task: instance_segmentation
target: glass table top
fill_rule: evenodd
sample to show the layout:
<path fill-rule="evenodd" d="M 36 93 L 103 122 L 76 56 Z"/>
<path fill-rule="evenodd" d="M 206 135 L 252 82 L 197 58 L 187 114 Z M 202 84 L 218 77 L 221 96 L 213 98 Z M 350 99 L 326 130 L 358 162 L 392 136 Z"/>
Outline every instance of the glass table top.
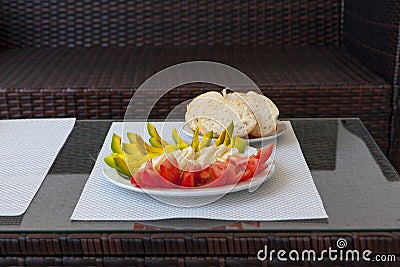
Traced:
<path fill-rule="evenodd" d="M 293 127 L 329 217 L 323 220 L 303 220 L 267 222 L 263 221 L 247 222 L 227 221 L 200 219 L 174 219 L 154 221 L 99 221 L 93 222 L 71 221 L 70 218 L 88 178 L 112 121 L 97 120 L 77 121 L 74 128 L 30 206 L 24 215 L 13 217 L 0 217 L 0 232 L 106 232 L 149 231 L 153 232 L 174 231 L 214 231 L 343 231 L 387 231 L 400 230 L 400 177 L 376 144 L 359 119 L 349 119 L 290 119 Z"/>

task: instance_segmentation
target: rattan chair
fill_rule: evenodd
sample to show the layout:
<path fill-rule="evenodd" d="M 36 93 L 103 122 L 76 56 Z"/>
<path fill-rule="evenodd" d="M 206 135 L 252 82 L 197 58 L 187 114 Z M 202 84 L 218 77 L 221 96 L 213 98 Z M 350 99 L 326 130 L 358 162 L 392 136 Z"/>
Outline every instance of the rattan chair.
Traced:
<path fill-rule="evenodd" d="M 122 118 L 129 100 L 137 87 L 148 77 L 167 66 L 191 60 L 211 60 L 228 64 L 248 74 L 269 97 L 276 102 L 281 111 L 281 117 L 360 117 L 366 125 L 382 149 L 400 169 L 399 74 L 399 49 L 400 5 L 398 1 L 325 0 L 317 1 L 292 0 L 288 1 L 205 1 L 162 1 L 158 0 L 144 1 L 31 1 L 0 1 L 0 117 L 4 119 L 45 117 L 110 118 Z M 172 90 L 159 101 L 150 117 L 163 118 L 176 104 L 214 87 L 198 85 L 188 85 Z M 147 106 L 145 99 L 137 105 Z"/>

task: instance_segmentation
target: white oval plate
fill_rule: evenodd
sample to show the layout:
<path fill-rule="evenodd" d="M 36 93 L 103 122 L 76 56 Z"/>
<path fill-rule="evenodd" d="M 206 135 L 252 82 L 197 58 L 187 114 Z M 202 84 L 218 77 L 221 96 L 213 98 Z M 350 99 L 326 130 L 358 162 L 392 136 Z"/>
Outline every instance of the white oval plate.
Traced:
<path fill-rule="evenodd" d="M 249 189 L 249 191 L 254 188 L 256 189 L 263 183 L 268 180 L 273 176 L 275 169 L 275 164 L 273 160 L 269 159 L 270 168 L 267 168 L 265 171 L 258 174 L 252 178 L 234 185 L 228 185 L 219 187 L 209 188 L 194 188 L 170 189 L 166 188 L 154 189 L 148 189 L 144 190 L 132 185 L 128 179 L 124 178 L 114 169 L 110 167 L 104 163 L 103 166 L 102 171 L 107 180 L 114 184 L 118 186 L 135 192 L 142 193 L 147 193 L 151 195 L 157 196 L 172 197 L 201 197 L 208 196 L 221 195 L 227 193 L 231 193 Z M 248 147 L 247 152 L 249 154 L 254 154 L 257 150 L 251 147 Z"/>
<path fill-rule="evenodd" d="M 269 136 L 257 138 L 249 137 L 249 139 L 248 140 L 250 145 L 253 144 L 265 141 L 273 140 L 273 139 L 277 138 L 283 134 L 287 129 L 287 127 L 285 123 L 281 121 L 278 121 L 277 124 L 277 130 L 275 134 Z M 182 137 L 185 141 L 190 140 L 192 140 L 194 132 L 186 125 L 181 131 Z M 202 137 L 198 138 L 201 139 Z"/>

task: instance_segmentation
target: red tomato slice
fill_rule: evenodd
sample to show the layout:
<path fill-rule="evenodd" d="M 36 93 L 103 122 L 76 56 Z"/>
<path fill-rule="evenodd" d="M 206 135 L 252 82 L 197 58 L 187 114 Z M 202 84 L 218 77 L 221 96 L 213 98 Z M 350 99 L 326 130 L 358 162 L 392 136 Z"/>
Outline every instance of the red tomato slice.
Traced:
<path fill-rule="evenodd" d="M 255 175 L 260 173 L 266 170 L 268 166 L 268 164 L 265 164 L 259 163 L 258 167 L 255 173 Z"/>
<path fill-rule="evenodd" d="M 130 180 L 131 184 L 137 187 L 141 187 L 137 184 L 135 176 L 137 174 L 133 175 L 132 174 L 131 181 Z"/>
<path fill-rule="evenodd" d="M 151 161 L 149 161 L 144 168 L 135 173 L 133 176 L 134 183 L 130 182 L 133 184 L 143 188 L 172 188 L 176 186 L 176 185 L 165 179 L 156 171 L 153 168 Z"/>
<path fill-rule="evenodd" d="M 191 187 L 205 186 L 206 187 L 215 187 L 227 185 L 248 180 L 257 174 L 265 170 L 268 166 L 265 162 L 269 159 L 273 151 L 274 144 L 271 144 L 258 150 L 257 154 L 249 157 L 243 156 L 229 158 L 229 161 L 221 162 L 217 162 L 200 171 L 196 170 L 195 166 L 190 166 L 183 172 L 174 164 L 167 159 L 161 164 L 158 172 L 154 170 L 151 160 L 147 163 L 145 168 L 140 170 L 132 176 L 131 183 L 136 186 L 140 187 L 159 188 L 172 188 L 176 186 Z"/>
<path fill-rule="evenodd" d="M 233 160 L 231 158 L 226 164 L 227 166 L 225 167 L 223 179 L 221 177 L 219 180 L 224 183 L 223 185 L 235 184 L 239 182 L 242 175 L 241 176 L 241 171 L 240 169 L 238 170 Z"/>
<path fill-rule="evenodd" d="M 255 157 L 257 156 L 251 155 L 253 156 L 250 156 L 247 163 L 246 168 L 243 175 L 242 176 L 240 181 L 245 181 L 253 177 L 255 174 L 259 164 L 259 159 Z"/>
<path fill-rule="evenodd" d="M 274 145 L 273 143 L 265 147 L 260 148 L 256 156 L 260 161 L 261 163 L 265 163 L 270 157 L 273 151 Z"/>
<path fill-rule="evenodd" d="M 198 186 L 202 186 L 210 183 L 216 180 L 223 175 L 224 172 L 226 167 L 224 164 L 219 163 L 215 163 L 208 166 L 208 167 L 203 170 L 199 172 L 198 178 L 196 181 L 196 185 Z"/>
<path fill-rule="evenodd" d="M 133 186 L 141 187 L 141 184 L 143 184 L 143 179 L 144 171 L 148 169 L 152 169 L 152 164 L 151 160 L 150 160 L 146 162 L 145 168 L 140 170 L 134 174 L 132 175 L 131 180 L 131 184 L 135 185 Z"/>
<path fill-rule="evenodd" d="M 194 187 L 195 183 L 194 181 L 195 179 L 195 174 L 194 172 L 184 171 L 182 177 L 181 186 L 186 187 Z"/>
<path fill-rule="evenodd" d="M 249 157 L 241 156 L 231 157 L 231 162 L 234 164 L 236 173 L 236 181 L 243 181 L 249 179 L 249 178 L 252 173 L 252 171 L 248 169 L 248 167 L 253 164 L 249 164 L 250 159 Z M 253 158 L 257 157 L 253 155 L 252 158 Z"/>
<path fill-rule="evenodd" d="M 180 184 L 180 169 L 170 162 L 170 160 L 166 159 L 162 164 L 161 162 L 160 168 L 158 172 L 163 178 L 172 183 L 178 185 Z"/>
<path fill-rule="evenodd" d="M 214 174 L 214 167 L 211 165 L 209 166 L 203 170 L 200 171 L 198 177 L 198 179 L 194 182 L 196 182 L 196 186 L 202 186 L 211 182 L 216 178 Z"/>
<path fill-rule="evenodd" d="M 236 166 L 232 160 L 225 162 L 219 162 L 215 163 L 204 170 L 200 172 L 199 177 L 203 181 L 198 186 L 209 187 L 216 187 L 228 185 L 232 184 L 236 184 L 240 179 L 241 175 L 237 175 Z M 204 175 L 207 179 L 204 179 Z"/>

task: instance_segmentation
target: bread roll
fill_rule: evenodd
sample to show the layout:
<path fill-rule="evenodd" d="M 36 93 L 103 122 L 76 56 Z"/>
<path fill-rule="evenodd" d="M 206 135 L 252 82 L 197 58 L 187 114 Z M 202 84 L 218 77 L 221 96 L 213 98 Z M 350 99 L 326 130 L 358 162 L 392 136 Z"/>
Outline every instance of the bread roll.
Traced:
<path fill-rule="evenodd" d="M 209 92 L 196 97 L 187 107 L 187 111 L 185 115 L 185 119 L 189 126 L 194 131 L 198 125 L 199 127 L 199 132 L 203 135 L 211 130 L 214 132 L 214 136 L 219 136 L 232 120 L 235 125 L 233 135 L 242 136 L 246 136 L 255 126 L 257 122 L 254 115 L 245 102 L 240 99 L 227 100 L 220 94 L 216 92 Z"/>
<path fill-rule="evenodd" d="M 194 131 L 198 125 L 200 129 L 200 133 L 204 134 L 210 130 L 214 131 L 214 137 L 218 136 L 229 124 L 232 120 L 234 123 L 234 135 L 241 136 L 250 135 L 256 137 L 262 137 L 270 135 L 276 131 L 277 119 L 279 115 L 279 111 L 275 104 L 268 98 L 260 94 L 250 91 L 246 93 L 239 92 L 229 93 L 224 89 L 221 94 L 217 92 L 208 92 L 197 97 L 187 106 L 187 111 L 185 115 L 185 119 L 188 123 L 190 128 Z"/>
<path fill-rule="evenodd" d="M 256 93 L 252 91 L 250 91 L 243 97 L 246 102 L 250 105 L 253 112 L 257 120 L 257 124 L 252 130 L 249 134 L 255 137 L 264 137 L 272 134 L 276 132 L 277 119 L 278 115 L 275 113 L 279 112 L 273 102 L 264 96 Z"/>

